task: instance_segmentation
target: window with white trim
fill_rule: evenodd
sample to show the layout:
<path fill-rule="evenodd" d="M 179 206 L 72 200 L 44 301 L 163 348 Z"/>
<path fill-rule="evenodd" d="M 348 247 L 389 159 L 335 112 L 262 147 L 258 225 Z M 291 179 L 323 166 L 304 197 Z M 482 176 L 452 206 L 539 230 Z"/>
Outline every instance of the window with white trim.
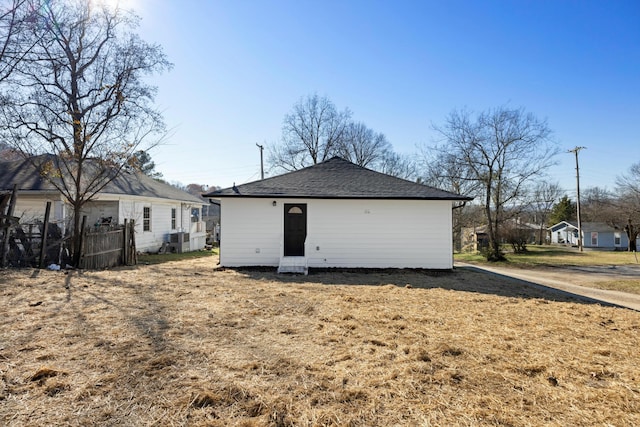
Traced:
<path fill-rule="evenodd" d="M 615 232 L 614 235 L 614 246 L 618 247 L 621 246 L 621 233 L 619 232 Z"/>
<path fill-rule="evenodd" d="M 176 229 L 177 215 L 177 210 L 176 208 L 172 208 L 171 211 L 171 229 L 174 230 Z"/>
<path fill-rule="evenodd" d="M 598 232 L 591 232 L 591 246 L 596 247 L 598 246 Z"/>
<path fill-rule="evenodd" d="M 144 207 L 143 210 L 143 231 L 151 231 L 151 207 Z"/>

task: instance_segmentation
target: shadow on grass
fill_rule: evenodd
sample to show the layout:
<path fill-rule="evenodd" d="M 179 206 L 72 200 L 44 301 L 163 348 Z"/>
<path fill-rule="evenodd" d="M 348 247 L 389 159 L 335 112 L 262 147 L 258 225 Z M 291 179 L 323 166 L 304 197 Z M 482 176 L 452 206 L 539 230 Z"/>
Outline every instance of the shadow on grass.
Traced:
<path fill-rule="evenodd" d="M 91 288 L 85 286 L 76 290 L 76 294 L 83 296 L 80 300 L 84 307 L 98 302 L 107 305 L 116 312 L 129 324 L 137 328 L 139 343 L 146 342 L 158 353 L 162 353 L 169 344 L 165 338 L 165 334 L 169 327 L 169 323 L 165 314 L 166 308 L 156 297 L 153 291 L 139 286 L 128 281 L 109 278 L 108 280 L 89 272 L 80 271 L 76 273 L 92 280 L 95 286 Z M 128 289 L 131 293 L 131 298 L 117 301 L 112 300 L 104 290 L 110 288 L 119 288 Z M 65 279 L 65 288 L 67 293 L 66 302 L 70 304 L 75 287 L 73 277 L 76 272 L 70 272 Z M 136 268 L 137 267 L 122 267 L 118 270 L 124 271 Z M 86 328 L 89 326 L 83 323 L 82 328 Z"/>
<path fill-rule="evenodd" d="M 138 256 L 138 265 L 151 265 L 160 264 L 168 262 L 187 260 L 208 257 L 212 257 L 218 254 L 217 249 L 213 250 L 205 250 L 181 253 L 152 254 L 143 254 Z"/>
<path fill-rule="evenodd" d="M 584 255 L 584 252 L 582 253 L 576 250 L 574 250 L 567 248 L 563 248 L 565 249 L 561 249 L 529 250 L 514 255 L 513 253 L 507 255 L 513 256 L 524 257 L 534 257 L 547 256 L 551 257 L 566 256 L 579 256 Z"/>
<path fill-rule="evenodd" d="M 316 271 L 311 269 L 308 276 L 296 274 L 277 274 L 276 268 L 263 267 L 257 268 L 239 268 L 231 269 L 254 280 L 265 280 L 283 283 L 301 284 L 310 283 L 331 286 L 382 286 L 391 285 L 399 287 L 426 289 L 442 289 L 454 291 L 485 294 L 511 298 L 540 299 L 556 302 L 570 302 L 611 306 L 617 305 L 520 279 L 496 273 L 492 273 L 472 266 L 466 266 L 448 270 L 438 271 L 414 269 L 333 269 Z"/>

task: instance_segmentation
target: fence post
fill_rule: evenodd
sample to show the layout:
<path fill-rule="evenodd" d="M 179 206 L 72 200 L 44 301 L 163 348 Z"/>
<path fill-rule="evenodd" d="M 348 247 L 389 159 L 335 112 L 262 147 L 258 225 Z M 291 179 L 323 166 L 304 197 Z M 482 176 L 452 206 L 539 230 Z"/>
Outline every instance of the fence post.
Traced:
<path fill-rule="evenodd" d="M 9 249 L 9 245 L 10 239 L 9 237 L 12 218 L 15 207 L 17 195 L 17 184 L 14 184 L 6 216 L 6 220 L 4 222 L 4 234 L 1 251 L 0 263 L 0 267 L 4 267 L 7 265 L 7 261 Z"/>
<path fill-rule="evenodd" d="M 50 215 L 51 207 L 51 203 L 49 200 L 46 204 L 45 214 L 43 228 L 41 238 L 40 256 L 39 263 L 39 268 L 44 268 L 44 264 L 46 248 L 47 243 L 48 227 Z"/>
<path fill-rule="evenodd" d="M 82 218 L 81 227 L 79 233 L 80 231 L 80 235 L 79 256 L 77 257 L 78 263 L 77 268 L 82 268 L 82 266 L 84 255 L 84 247 L 86 232 L 85 228 L 86 226 L 87 217 L 85 214 Z"/>
<path fill-rule="evenodd" d="M 130 265 L 129 262 L 129 252 L 128 247 L 129 237 L 128 220 L 124 218 L 123 240 L 123 264 L 126 265 Z"/>
<path fill-rule="evenodd" d="M 135 221 L 136 220 L 132 219 L 130 224 L 131 230 L 131 247 L 130 249 L 132 253 L 132 261 L 133 265 L 137 265 L 137 256 L 135 238 Z"/>

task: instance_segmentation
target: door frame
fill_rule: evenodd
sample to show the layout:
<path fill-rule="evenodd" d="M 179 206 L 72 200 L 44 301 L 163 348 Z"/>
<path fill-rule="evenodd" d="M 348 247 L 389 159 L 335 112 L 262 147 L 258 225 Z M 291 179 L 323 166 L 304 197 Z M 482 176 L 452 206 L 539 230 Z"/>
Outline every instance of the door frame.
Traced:
<path fill-rule="evenodd" d="M 283 256 L 287 257 L 292 256 L 305 256 L 305 242 L 307 235 L 308 224 L 307 221 L 307 203 L 284 203 L 283 216 Z M 289 224 L 290 218 L 299 218 L 303 223 L 303 233 L 297 236 L 290 236 L 287 226 Z M 290 214 L 289 210 L 295 207 L 299 208 L 302 212 L 301 213 Z M 289 247 L 295 242 L 295 247 Z M 303 240 L 300 245 L 299 239 Z M 298 240 L 294 238 L 298 236 Z M 303 215 L 300 217 L 297 215 Z"/>

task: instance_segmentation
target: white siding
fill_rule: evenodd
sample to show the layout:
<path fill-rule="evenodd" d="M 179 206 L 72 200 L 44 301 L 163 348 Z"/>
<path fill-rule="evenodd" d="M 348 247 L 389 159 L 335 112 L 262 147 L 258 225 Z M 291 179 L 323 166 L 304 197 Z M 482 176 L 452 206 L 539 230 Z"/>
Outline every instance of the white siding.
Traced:
<path fill-rule="evenodd" d="M 157 252 L 164 242 L 168 242 L 171 231 L 171 208 L 174 207 L 178 209 L 178 215 L 180 210 L 180 204 L 165 203 L 161 203 L 149 201 L 147 202 L 142 201 L 140 202 L 135 202 L 134 214 L 132 217 L 136 222 L 136 247 L 138 251 Z M 151 214 L 150 231 L 143 231 L 143 208 L 148 206 L 151 210 Z"/>
<path fill-rule="evenodd" d="M 171 233 L 181 231 L 190 232 L 190 205 L 178 202 L 159 202 L 155 200 L 137 201 L 134 203 L 121 201 L 121 213 L 126 210 L 127 214 L 120 218 L 135 219 L 136 223 L 136 247 L 138 251 L 145 252 L 157 252 L 164 242 L 169 242 Z M 205 231 L 198 233 L 190 233 L 190 251 L 199 250 L 204 248 L 205 244 Z M 151 207 L 151 231 L 143 231 L 143 207 Z M 176 223 L 177 229 L 171 229 L 171 210 L 176 208 Z"/>
<path fill-rule="evenodd" d="M 281 240 L 283 221 L 283 205 L 281 201 L 277 201 L 277 207 L 272 205 L 272 199 L 246 199 L 228 200 L 224 199 L 221 204 L 221 210 L 220 261 L 222 266 L 275 266 L 279 264 Z"/>
<path fill-rule="evenodd" d="M 221 266 L 247 266 L 251 265 L 278 266 L 281 251 L 284 209 L 284 203 L 307 203 L 307 240 L 305 252 L 309 267 L 417 268 L 450 269 L 453 265 L 451 225 L 451 201 L 333 200 L 306 200 L 276 199 L 277 205 L 273 207 L 273 199 L 221 199 Z"/>
<path fill-rule="evenodd" d="M 52 202 L 52 209 L 50 213 L 50 222 L 61 222 L 65 219 L 63 203 L 60 198 L 38 195 L 32 195 L 19 192 L 18 193 L 14 210 L 14 216 L 20 217 L 20 223 L 33 223 L 39 220 L 42 221 L 44 218 L 47 200 L 48 201 Z"/>
<path fill-rule="evenodd" d="M 114 225 L 119 223 L 119 210 L 117 201 L 90 201 L 83 208 L 83 214 L 87 216 L 87 226 L 91 226 L 99 223 L 101 219 L 111 217 Z"/>

